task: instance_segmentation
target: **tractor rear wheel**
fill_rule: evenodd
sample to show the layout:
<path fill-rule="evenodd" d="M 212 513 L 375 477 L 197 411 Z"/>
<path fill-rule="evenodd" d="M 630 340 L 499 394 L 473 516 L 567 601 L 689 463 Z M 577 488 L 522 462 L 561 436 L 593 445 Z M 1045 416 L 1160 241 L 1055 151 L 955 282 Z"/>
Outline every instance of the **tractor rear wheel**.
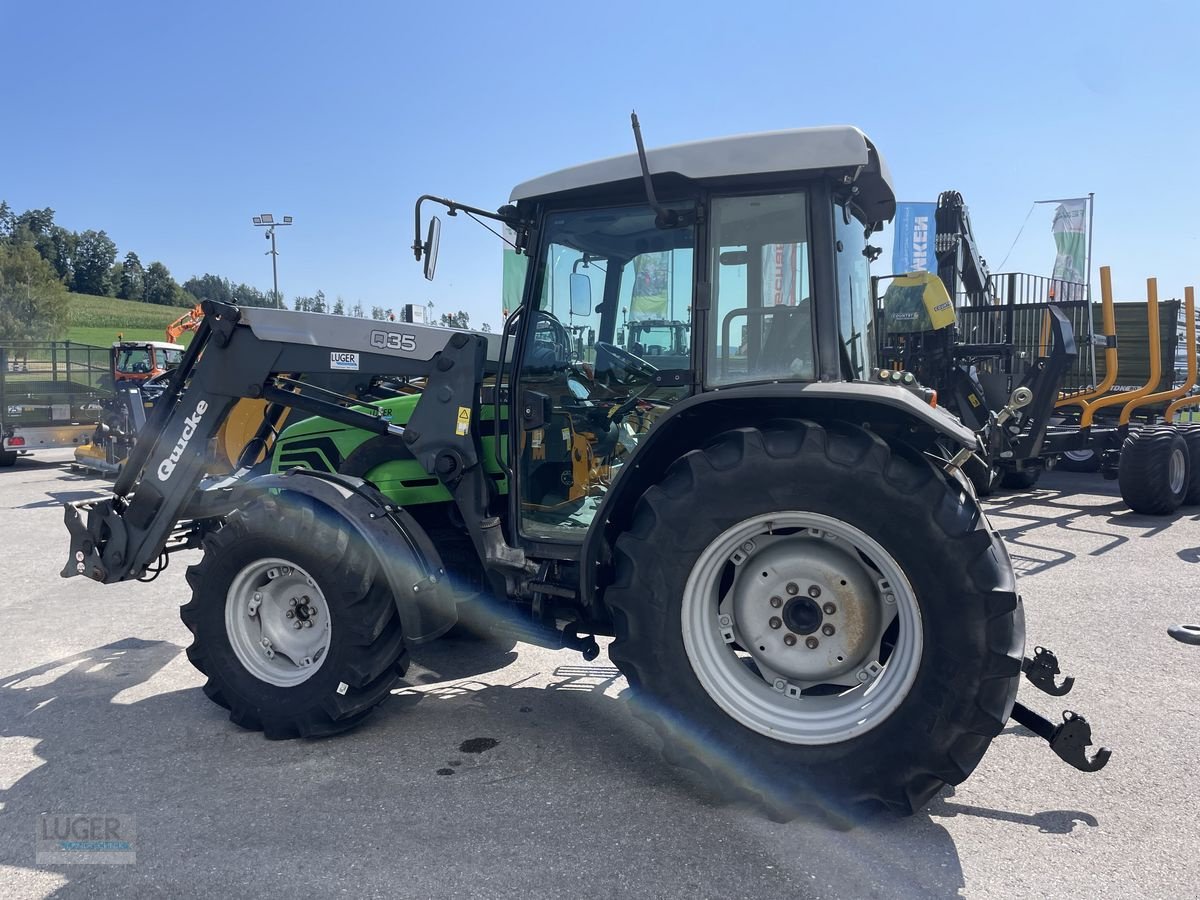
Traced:
<path fill-rule="evenodd" d="M 1146 427 L 1130 434 L 1123 443 L 1120 455 L 1118 477 L 1122 499 L 1135 512 L 1148 515 L 1168 515 L 1178 509 L 1188 492 L 1190 480 L 1190 463 L 1187 444 L 1178 430 L 1168 426 Z"/>
<path fill-rule="evenodd" d="M 909 447 L 891 447 L 867 429 L 789 420 L 763 428 L 728 430 L 705 449 L 686 453 L 639 501 L 631 527 L 616 543 L 616 580 L 606 595 L 617 633 L 609 656 L 628 678 L 638 712 L 658 730 L 669 762 L 700 772 L 710 785 L 734 798 L 755 801 L 776 818 L 788 819 L 807 807 L 845 812 L 882 807 L 910 815 L 948 783 L 959 783 L 971 773 L 1010 715 L 1019 680 L 1024 641 L 1023 614 L 1007 552 L 968 490 Z"/>
<path fill-rule="evenodd" d="M 408 659 L 398 613 L 386 580 L 374 556 L 354 530 L 336 511 L 298 495 L 284 492 L 278 496 L 263 496 L 230 515 L 223 528 L 205 538 L 203 560 L 186 571 L 193 599 L 181 608 L 181 618 L 195 638 L 186 655 L 195 667 L 208 677 L 204 694 L 230 712 L 230 720 L 244 728 L 263 731 L 267 738 L 318 737 L 345 731 L 362 721 L 387 695 L 406 668 Z"/>

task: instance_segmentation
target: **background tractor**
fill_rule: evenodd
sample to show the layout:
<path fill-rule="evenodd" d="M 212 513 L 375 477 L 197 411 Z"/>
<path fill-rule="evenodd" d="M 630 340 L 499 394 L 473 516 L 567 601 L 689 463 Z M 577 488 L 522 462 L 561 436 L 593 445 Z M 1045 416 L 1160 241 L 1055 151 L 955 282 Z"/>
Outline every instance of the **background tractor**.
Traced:
<path fill-rule="evenodd" d="M 635 117 L 638 152 L 525 181 L 496 213 L 428 195 L 416 201 L 414 252 L 432 278 L 441 223 L 421 220 L 425 203 L 506 223 L 525 262 L 522 304 L 499 335 L 208 303 L 203 321 L 107 497 L 66 507 L 72 549 L 64 572 L 108 583 L 153 578 L 179 549 L 202 547 L 182 616 L 194 639 L 187 656 L 208 680 L 204 691 L 239 724 L 275 738 L 332 734 L 362 721 L 405 673 L 408 647 L 444 635 L 464 618 L 495 635 L 598 654 L 597 636 L 612 636 L 609 655 L 628 679 L 636 711 L 656 727 L 670 762 L 703 773 L 713 789 L 787 817 L 808 804 L 911 812 L 970 774 L 1011 715 L 1043 736 L 1060 757 L 1089 772 L 1105 765 L 1108 750 L 1088 758 L 1089 725 L 1073 712 L 1052 723 L 1015 701 L 1021 673 L 1047 692 L 1065 693 L 1052 652 L 1024 658 L 1024 619 L 1009 557 L 960 470 L 978 448 L 976 436 L 909 379 L 883 382 L 873 365 L 875 350 L 868 239 L 895 211 L 891 180 L 876 147 L 854 127 L 815 128 L 718 139 L 643 151 Z M 676 331 L 668 367 L 640 354 L 619 317 L 632 303 L 690 310 L 690 329 Z M 264 402 L 262 419 L 229 472 L 207 478 L 206 446 L 245 397 Z"/>

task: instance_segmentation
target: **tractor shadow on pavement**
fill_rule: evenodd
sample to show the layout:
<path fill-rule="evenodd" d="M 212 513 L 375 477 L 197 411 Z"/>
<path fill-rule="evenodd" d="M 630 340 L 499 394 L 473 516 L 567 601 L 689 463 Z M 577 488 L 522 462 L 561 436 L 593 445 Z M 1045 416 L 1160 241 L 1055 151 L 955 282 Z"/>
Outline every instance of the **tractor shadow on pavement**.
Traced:
<path fill-rule="evenodd" d="M 997 496 L 984 501 L 984 508 L 1008 547 L 1016 570 L 1021 575 L 1039 574 L 1076 559 L 1076 554 L 1055 546 L 1054 533 L 1059 530 L 1096 538 L 1097 545 L 1087 556 L 1099 557 L 1133 540 L 1153 538 L 1181 519 L 1200 518 L 1200 508 L 1184 508 L 1169 516 L 1149 516 L 1136 513 L 1126 507 L 1114 482 L 1104 480 L 1100 475 L 1050 473 L 1043 478 L 1038 488 L 1018 493 Z"/>
<path fill-rule="evenodd" d="M 105 894 L 236 895 L 269 872 L 274 893 L 325 894 L 353 887 L 358 895 L 391 894 L 400 883 L 413 895 L 550 896 L 589 891 L 603 895 L 894 897 L 955 896 L 965 885 L 955 841 L 937 820 L 966 814 L 1060 835 L 1095 818 L 1069 810 L 1022 814 L 952 802 L 950 790 L 913 818 L 872 820 L 842 832 L 810 819 L 777 825 L 758 812 L 723 804 L 701 778 L 682 776 L 661 764 L 657 739 L 618 696 L 625 684 L 605 657 L 584 665 L 572 654 L 519 653 L 463 641 L 417 648 L 408 679 L 363 727 L 334 739 L 274 742 L 235 727 L 200 691 L 195 675 L 174 643 L 130 638 L 0 678 L 0 856 L 24 893 L 69 897 Z M 35 866 L 33 841 L 42 813 L 130 814 L 137 818 L 137 863 L 132 866 Z"/>

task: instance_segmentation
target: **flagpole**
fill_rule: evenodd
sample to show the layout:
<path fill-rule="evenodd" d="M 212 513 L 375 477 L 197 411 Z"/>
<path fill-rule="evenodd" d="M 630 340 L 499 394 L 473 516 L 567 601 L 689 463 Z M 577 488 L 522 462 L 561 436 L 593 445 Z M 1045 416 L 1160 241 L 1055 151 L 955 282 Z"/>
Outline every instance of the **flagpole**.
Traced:
<path fill-rule="evenodd" d="M 1094 311 L 1091 290 L 1092 258 L 1092 250 L 1094 211 L 1094 192 L 1088 192 L 1088 207 L 1089 213 L 1088 226 L 1086 284 L 1085 291 L 1087 301 L 1090 341 L 1089 339 L 1092 383 L 1095 383 L 1096 368 L 1094 330 Z"/>

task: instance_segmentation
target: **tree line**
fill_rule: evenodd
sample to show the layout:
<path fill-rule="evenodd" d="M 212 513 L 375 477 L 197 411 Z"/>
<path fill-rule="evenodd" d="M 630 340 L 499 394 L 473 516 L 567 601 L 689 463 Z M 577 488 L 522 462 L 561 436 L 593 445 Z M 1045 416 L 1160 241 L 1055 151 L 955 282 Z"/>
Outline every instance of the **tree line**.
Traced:
<path fill-rule="evenodd" d="M 0 200 L 0 339 L 49 338 L 61 335 L 67 327 L 68 305 L 65 291 L 169 306 L 188 307 L 205 300 L 255 307 L 283 307 L 287 304 L 258 288 L 209 273 L 178 283 L 160 260 L 144 266 L 137 253 L 131 250 L 118 260 L 118 247 L 104 230 L 72 231 L 54 222 L 54 209 L 31 209 L 19 213 Z M 314 296 L 295 296 L 293 306 L 297 310 L 393 321 L 399 317 L 389 308 L 373 305 L 368 312 L 359 301 L 349 304 L 339 296 L 330 302 L 320 289 Z M 427 322 L 450 327 L 469 328 L 469 315 L 463 311 L 442 314 L 435 319 L 430 302 Z"/>
<path fill-rule="evenodd" d="M 174 278 L 162 262 L 154 261 L 145 267 L 136 253 L 130 250 L 119 262 L 116 244 L 104 230 L 73 231 L 55 223 L 53 208 L 33 209 L 18 213 L 4 201 L 0 201 L 0 246 L 21 252 L 30 247 L 45 262 L 59 284 L 72 292 L 147 302 L 171 306 L 188 306 L 196 301 Z"/>

